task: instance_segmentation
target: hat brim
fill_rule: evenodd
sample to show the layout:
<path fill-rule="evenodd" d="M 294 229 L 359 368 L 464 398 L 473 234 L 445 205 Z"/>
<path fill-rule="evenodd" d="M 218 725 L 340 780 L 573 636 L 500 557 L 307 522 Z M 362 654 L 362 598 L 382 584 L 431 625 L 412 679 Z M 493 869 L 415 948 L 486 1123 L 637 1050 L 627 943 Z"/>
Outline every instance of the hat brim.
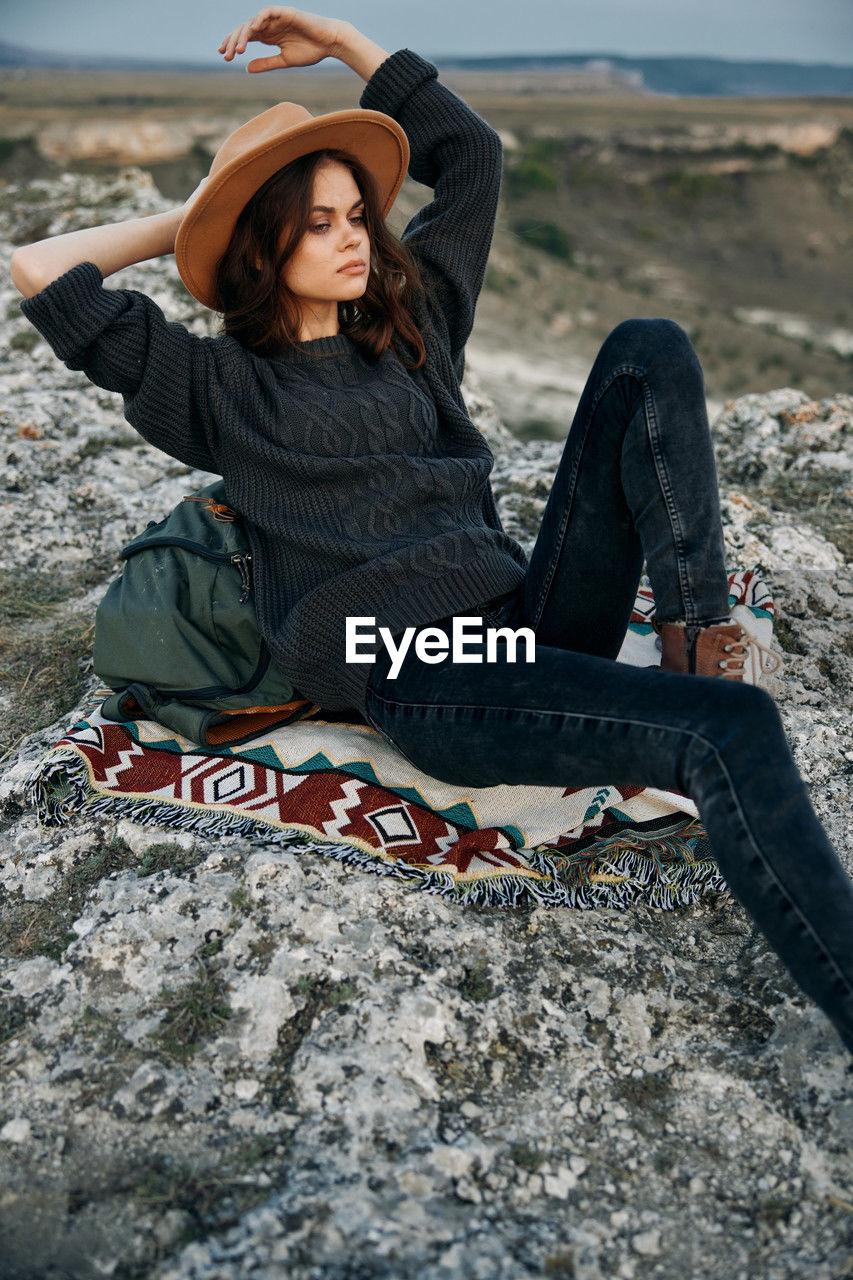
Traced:
<path fill-rule="evenodd" d="M 386 218 L 405 178 L 409 161 L 409 146 L 404 130 L 392 118 L 380 112 L 361 109 L 330 113 L 288 130 L 284 137 L 260 145 L 226 165 L 204 186 L 185 215 L 178 230 L 174 252 L 179 273 L 190 293 L 210 309 L 220 310 L 215 282 L 218 266 L 234 232 L 241 211 L 263 184 L 288 163 L 310 152 L 326 148 L 337 148 L 352 152 L 366 164 L 378 182 L 382 201 L 382 216 Z"/>

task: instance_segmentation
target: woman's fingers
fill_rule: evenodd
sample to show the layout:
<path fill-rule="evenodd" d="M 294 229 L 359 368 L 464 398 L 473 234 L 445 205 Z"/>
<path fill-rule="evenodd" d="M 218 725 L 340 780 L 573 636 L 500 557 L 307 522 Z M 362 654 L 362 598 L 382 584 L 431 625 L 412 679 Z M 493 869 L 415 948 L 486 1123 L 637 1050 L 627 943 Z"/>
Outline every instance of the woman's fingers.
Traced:
<path fill-rule="evenodd" d="M 199 183 L 191 195 L 187 198 L 182 207 L 183 216 L 185 217 L 190 208 L 195 201 L 197 197 L 210 180 L 210 176 L 206 175 Z"/>
<path fill-rule="evenodd" d="M 318 15 L 290 8 L 266 7 L 258 12 L 254 17 L 236 27 L 220 44 L 219 50 L 227 61 L 232 61 L 236 54 L 242 54 L 251 40 L 279 47 L 280 55 L 264 59 L 256 59 L 246 68 L 253 73 L 283 67 L 310 66 L 328 56 L 334 56 L 340 25 Z"/>
<path fill-rule="evenodd" d="M 225 59 L 233 58 L 239 29 L 236 29 L 225 38 L 220 46 L 220 51 L 223 52 Z"/>
<path fill-rule="evenodd" d="M 255 73 L 287 67 L 288 65 L 282 54 L 278 55 L 254 59 L 247 65 L 246 70 L 250 73 Z"/>
<path fill-rule="evenodd" d="M 274 15 L 270 7 L 262 10 L 253 18 L 241 24 L 221 41 L 218 51 L 224 54 L 225 60 L 230 60 L 238 53 L 244 52 L 249 41 L 260 38 L 260 33 Z"/>
<path fill-rule="evenodd" d="M 246 43 L 251 37 L 251 23 L 247 21 L 236 28 L 222 41 L 219 47 L 219 52 L 222 52 L 227 60 L 233 58 L 236 52 L 245 52 Z"/>
<path fill-rule="evenodd" d="M 242 25 L 236 48 L 236 52 L 244 52 L 252 33 L 250 21 Z"/>

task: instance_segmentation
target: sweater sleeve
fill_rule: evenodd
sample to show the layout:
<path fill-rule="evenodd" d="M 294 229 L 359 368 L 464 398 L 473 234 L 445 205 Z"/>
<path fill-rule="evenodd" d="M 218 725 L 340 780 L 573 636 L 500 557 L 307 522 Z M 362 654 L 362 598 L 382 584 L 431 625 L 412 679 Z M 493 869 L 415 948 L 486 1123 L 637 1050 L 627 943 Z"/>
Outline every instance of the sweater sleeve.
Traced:
<path fill-rule="evenodd" d="M 459 97 L 438 81 L 437 67 L 407 48 L 392 53 L 370 77 L 360 97 L 360 107 L 380 111 L 394 118 L 406 132 L 410 147 L 409 176 L 434 190 L 434 199 L 415 214 L 401 237 L 418 262 L 447 330 L 451 359 L 461 381 L 464 366 L 464 348 L 473 326 L 475 307 L 483 281 L 494 230 L 501 181 L 502 147 L 498 134 Z"/>
<path fill-rule="evenodd" d="M 83 372 L 92 383 L 123 395 L 125 419 L 151 444 L 189 466 L 217 473 L 215 428 L 209 410 L 209 390 L 214 373 L 212 339 L 197 336 L 178 323 L 168 321 L 155 301 L 138 291 L 105 289 L 101 270 L 92 262 L 81 262 L 46 286 L 42 291 L 19 302 L 22 311 L 69 369 Z"/>

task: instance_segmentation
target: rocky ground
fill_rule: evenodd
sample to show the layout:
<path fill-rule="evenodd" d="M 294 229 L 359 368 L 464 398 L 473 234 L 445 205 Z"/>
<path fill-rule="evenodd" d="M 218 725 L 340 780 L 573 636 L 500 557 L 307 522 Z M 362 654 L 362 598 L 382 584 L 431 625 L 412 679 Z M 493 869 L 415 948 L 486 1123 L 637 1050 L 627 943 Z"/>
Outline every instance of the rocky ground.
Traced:
<path fill-rule="evenodd" d="M 853 1275 L 853 1103 L 850 1061 L 830 1024 L 801 994 L 743 911 L 728 895 L 674 912 L 467 909 L 274 842 L 203 838 L 98 818 L 44 830 L 26 801 L 25 778 L 96 687 L 89 661 L 93 608 L 117 566 L 117 551 L 131 535 L 209 478 L 165 458 L 136 437 L 121 416 L 121 401 L 63 367 L 20 314 L 8 275 L 0 279 L 0 326 L 10 354 L 0 375 L 0 504 L 5 518 L 0 557 L 0 805 L 0 1070 L 0 1274 L 5 1280 L 150 1276 L 162 1280 L 464 1278 L 834 1280 Z M 853 759 L 853 588 L 849 510 L 853 396 L 816 401 L 790 387 L 727 404 L 714 423 L 730 566 L 763 569 L 778 602 L 774 647 L 785 661 L 770 687 L 818 812 L 850 870 L 849 815 Z M 4 192 L 3 258 L 39 219 L 46 233 L 161 208 L 162 198 L 138 170 L 108 180 L 79 176 Z M 494 485 L 505 527 L 530 549 L 560 455 L 558 441 L 518 441 L 506 431 L 478 373 L 474 342 L 465 388 L 470 411 L 496 449 Z M 128 269 L 111 284 L 145 289 L 174 320 L 211 332 L 168 260 Z"/>

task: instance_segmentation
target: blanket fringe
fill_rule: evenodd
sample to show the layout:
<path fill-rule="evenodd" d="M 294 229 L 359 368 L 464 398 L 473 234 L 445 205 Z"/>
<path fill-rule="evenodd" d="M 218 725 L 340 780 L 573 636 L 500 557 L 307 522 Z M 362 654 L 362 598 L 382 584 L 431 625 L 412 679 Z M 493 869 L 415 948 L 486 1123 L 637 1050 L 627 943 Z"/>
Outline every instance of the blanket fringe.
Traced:
<path fill-rule="evenodd" d="M 185 808 L 165 801 L 100 794 L 92 787 L 84 759 L 71 748 L 56 748 L 27 780 L 25 794 L 45 827 L 68 824 L 73 814 L 121 816 L 146 826 L 216 836 L 245 836 L 252 844 L 285 846 L 295 853 L 312 852 L 325 855 L 363 872 L 417 883 L 422 891 L 465 905 L 486 907 L 565 906 L 582 909 L 609 908 L 623 910 L 640 903 L 667 910 L 692 905 L 711 894 L 726 891 L 726 884 L 711 856 L 695 858 L 696 841 L 681 836 L 628 831 L 601 840 L 576 854 L 541 848 L 522 851 L 535 876 L 510 871 L 461 880 L 447 870 L 390 862 L 344 842 L 330 842 L 300 830 L 277 829 L 255 819 L 215 809 Z M 684 859 L 685 844 L 691 847 L 691 858 Z"/>

